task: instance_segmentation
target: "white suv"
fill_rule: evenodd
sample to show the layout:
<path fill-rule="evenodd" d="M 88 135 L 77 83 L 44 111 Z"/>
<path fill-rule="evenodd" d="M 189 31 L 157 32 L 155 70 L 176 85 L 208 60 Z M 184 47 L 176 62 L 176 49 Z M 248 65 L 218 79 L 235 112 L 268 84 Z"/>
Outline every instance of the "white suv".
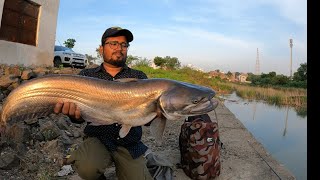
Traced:
<path fill-rule="evenodd" d="M 54 59 L 53 61 L 54 67 L 59 67 L 60 65 L 67 66 L 77 67 L 84 68 L 87 66 L 88 62 L 88 61 L 85 55 L 78 53 L 75 52 L 71 49 L 63 46 L 59 46 L 55 45 L 54 52 Z"/>

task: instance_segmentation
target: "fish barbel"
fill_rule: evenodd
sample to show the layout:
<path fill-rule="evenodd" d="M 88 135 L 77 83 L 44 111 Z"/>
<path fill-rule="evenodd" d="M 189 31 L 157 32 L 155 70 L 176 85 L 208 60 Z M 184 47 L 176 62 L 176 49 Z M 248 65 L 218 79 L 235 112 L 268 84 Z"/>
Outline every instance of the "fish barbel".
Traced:
<path fill-rule="evenodd" d="M 151 127 L 155 136 L 161 136 L 164 130 L 166 119 L 173 120 L 189 116 L 204 114 L 213 110 L 218 106 L 218 101 L 214 97 L 216 92 L 210 88 L 206 87 L 174 80 L 157 78 L 149 79 L 136 79 L 130 78 L 111 81 L 96 78 L 77 75 L 47 75 L 36 78 L 26 81 L 13 90 L 5 100 L 2 109 L 0 125 L 4 125 L 11 120 L 22 120 L 46 116 L 52 113 L 55 105 L 59 102 L 73 102 L 80 108 L 81 116 L 84 120 L 92 123 L 89 125 L 106 125 L 116 123 L 121 124 L 120 137 L 125 137 L 129 131 L 131 127 L 145 125 L 151 121 Z"/>

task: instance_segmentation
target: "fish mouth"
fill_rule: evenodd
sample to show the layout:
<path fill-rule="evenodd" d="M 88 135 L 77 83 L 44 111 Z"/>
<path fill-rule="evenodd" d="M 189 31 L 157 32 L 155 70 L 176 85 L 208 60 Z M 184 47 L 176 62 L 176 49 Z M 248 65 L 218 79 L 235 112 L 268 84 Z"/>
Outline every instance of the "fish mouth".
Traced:
<path fill-rule="evenodd" d="M 190 110 L 189 113 L 194 114 L 204 114 L 209 112 L 215 109 L 218 105 L 218 101 L 214 99 L 212 99 L 203 103 L 199 104 Z"/>

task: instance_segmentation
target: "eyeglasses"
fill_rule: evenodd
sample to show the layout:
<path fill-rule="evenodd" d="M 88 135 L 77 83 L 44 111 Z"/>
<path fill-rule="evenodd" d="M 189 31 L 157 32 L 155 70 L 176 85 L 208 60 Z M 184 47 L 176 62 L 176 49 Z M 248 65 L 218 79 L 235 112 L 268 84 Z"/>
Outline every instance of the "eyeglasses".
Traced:
<path fill-rule="evenodd" d="M 122 50 L 127 50 L 130 45 L 129 43 L 124 42 L 120 43 L 116 41 L 108 41 L 110 42 L 106 42 L 105 44 L 109 44 L 109 47 L 114 50 L 118 48 L 120 44 Z"/>

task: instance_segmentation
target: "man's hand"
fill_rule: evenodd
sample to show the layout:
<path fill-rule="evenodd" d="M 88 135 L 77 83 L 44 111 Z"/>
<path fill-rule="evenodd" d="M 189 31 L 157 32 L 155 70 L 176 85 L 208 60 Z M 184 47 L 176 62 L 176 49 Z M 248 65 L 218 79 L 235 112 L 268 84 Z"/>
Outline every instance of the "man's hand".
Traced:
<path fill-rule="evenodd" d="M 62 113 L 69 116 L 74 119 L 79 120 L 81 115 L 79 107 L 77 107 L 74 103 L 70 102 L 59 102 L 55 105 L 54 110 L 54 112 L 58 114 L 58 113 Z"/>

